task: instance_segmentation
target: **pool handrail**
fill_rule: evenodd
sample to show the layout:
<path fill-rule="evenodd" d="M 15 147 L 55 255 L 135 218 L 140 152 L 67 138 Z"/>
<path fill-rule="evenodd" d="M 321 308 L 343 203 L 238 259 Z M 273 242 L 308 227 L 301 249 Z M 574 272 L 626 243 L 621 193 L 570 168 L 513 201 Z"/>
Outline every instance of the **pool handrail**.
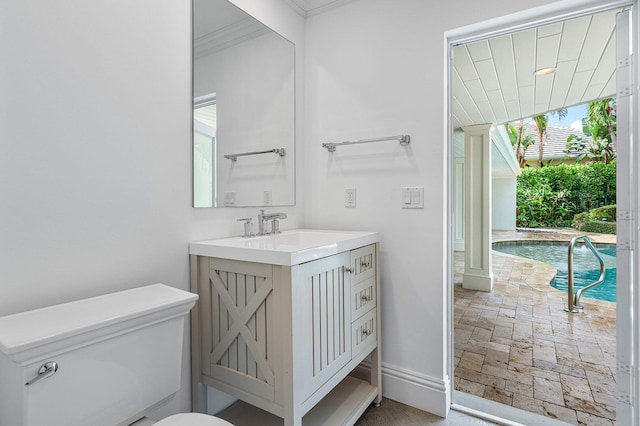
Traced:
<path fill-rule="evenodd" d="M 564 310 L 570 313 L 578 313 L 579 309 L 583 309 L 583 306 L 579 304 L 580 298 L 583 292 L 600 284 L 604 281 L 606 272 L 605 264 L 600 254 L 586 234 L 581 236 L 577 236 L 571 239 L 568 249 L 568 287 L 567 291 L 568 295 L 568 306 Z M 581 288 L 574 294 L 573 290 L 574 286 L 573 265 L 573 253 L 575 245 L 579 240 L 583 240 L 585 245 L 593 252 L 600 264 L 600 275 L 598 280 L 586 286 Z"/>

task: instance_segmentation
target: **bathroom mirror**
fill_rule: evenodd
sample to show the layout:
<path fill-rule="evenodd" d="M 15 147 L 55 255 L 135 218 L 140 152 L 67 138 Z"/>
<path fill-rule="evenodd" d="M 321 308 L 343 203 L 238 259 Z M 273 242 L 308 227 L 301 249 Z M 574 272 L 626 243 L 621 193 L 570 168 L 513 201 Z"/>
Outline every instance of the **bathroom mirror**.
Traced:
<path fill-rule="evenodd" d="M 294 45 L 289 41 L 226 0 L 193 0 L 194 54 L 193 74 L 194 116 L 193 162 L 193 197 L 194 207 L 282 206 L 295 204 L 295 108 Z"/>

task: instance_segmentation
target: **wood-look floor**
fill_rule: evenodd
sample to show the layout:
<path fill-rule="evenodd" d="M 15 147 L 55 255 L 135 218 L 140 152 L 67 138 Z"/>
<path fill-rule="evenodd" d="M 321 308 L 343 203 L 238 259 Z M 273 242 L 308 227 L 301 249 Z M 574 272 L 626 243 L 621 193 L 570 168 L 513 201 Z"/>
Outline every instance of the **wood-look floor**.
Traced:
<path fill-rule="evenodd" d="M 450 426 L 485 426 L 494 424 L 459 412 L 451 411 L 446 419 L 440 417 L 401 403 L 385 398 L 384 397 L 380 407 L 370 406 L 356 424 L 356 426 L 417 426 L 427 425 Z"/>
<path fill-rule="evenodd" d="M 355 425 L 358 426 L 420 426 L 427 425 L 450 426 L 486 426 L 495 424 L 460 413 L 452 411 L 446 419 L 437 416 L 392 400 L 384 398 L 379 408 L 371 405 Z M 271 415 L 248 404 L 238 401 L 217 415 L 237 426 L 282 426 L 282 419 Z"/>

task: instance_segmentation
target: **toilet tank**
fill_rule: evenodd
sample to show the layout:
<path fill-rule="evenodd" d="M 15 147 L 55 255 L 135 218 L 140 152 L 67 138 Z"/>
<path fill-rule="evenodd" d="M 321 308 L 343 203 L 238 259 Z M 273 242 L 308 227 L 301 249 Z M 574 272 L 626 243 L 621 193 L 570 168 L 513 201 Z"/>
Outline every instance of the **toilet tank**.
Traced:
<path fill-rule="evenodd" d="M 138 418 L 148 409 L 174 394 L 180 387 L 184 324 L 185 318 L 197 299 L 197 295 L 161 284 L 147 286 L 2 317 L 0 317 L 0 426 L 111 426 L 125 424 Z M 59 367 L 54 374 L 28 385 L 39 373 L 40 367 L 49 362 L 55 362 Z"/>

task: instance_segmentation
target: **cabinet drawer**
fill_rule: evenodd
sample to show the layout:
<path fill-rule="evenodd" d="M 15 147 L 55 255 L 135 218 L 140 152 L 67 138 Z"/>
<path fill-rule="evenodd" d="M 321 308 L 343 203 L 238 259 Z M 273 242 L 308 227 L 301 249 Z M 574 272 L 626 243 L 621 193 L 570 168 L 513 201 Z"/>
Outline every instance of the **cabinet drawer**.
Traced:
<path fill-rule="evenodd" d="M 354 321 L 372 308 L 376 306 L 377 301 L 376 290 L 376 277 L 374 276 L 355 285 L 352 284 L 352 295 L 351 299 L 352 313 L 352 318 Z"/>
<path fill-rule="evenodd" d="M 352 285 L 372 277 L 375 276 L 376 270 L 375 244 L 370 245 L 351 251 L 351 262 L 352 274 L 351 279 Z"/>
<path fill-rule="evenodd" d="M 372 309 L 359 319 L 353 322 L 352 345 L 352 357 L 354 357 L 361 352 L 367 349 L 373 349 L 377 343 L 377 332 L 376 313 L 376 309 Z"/>

